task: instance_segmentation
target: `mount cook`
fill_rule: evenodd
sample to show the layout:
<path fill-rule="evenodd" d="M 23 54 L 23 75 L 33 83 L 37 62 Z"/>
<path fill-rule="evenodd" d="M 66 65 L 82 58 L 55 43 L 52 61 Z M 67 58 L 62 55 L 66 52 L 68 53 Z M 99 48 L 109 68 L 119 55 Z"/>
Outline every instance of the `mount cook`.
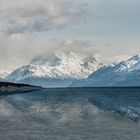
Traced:
<path fill-rule="evenodd" d="M 29 84 L 46 87 L 67 87 L 71 85 L 73 81 L 87 78 L 87 77 L 103 65 L 103 64 L 98 61 L 94 56 L 87 56 L 83 54 L 79 53 L 71 52 L 60 52 L 58 53 L 54 53 L 54 54 L 47 57 L 38 57 L 33 59 L 30 64 L 17 69 L 10 74 L 5 79 L 10 82 L 20 83 Z"/>

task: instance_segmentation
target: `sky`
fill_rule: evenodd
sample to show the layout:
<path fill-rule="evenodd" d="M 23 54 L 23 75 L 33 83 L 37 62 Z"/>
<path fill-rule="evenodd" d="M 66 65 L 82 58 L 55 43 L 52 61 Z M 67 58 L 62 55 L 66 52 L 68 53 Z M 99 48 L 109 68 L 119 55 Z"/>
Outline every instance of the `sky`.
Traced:
<path fill-rule="evenodd" d="M 140 33 L 140 0 L 23 0 L 25 1 L 17 0 L 0 0 L 0 67 L 0 71 L 4 71 L 9 72 L 21 66 L 29 63 L 35 57 L 41 55 L 48 55 L 53 52 L 58 51 L 76 51 L 87 54 L 98 56 L 103 63 L 107 63 L 118 62 L 126 59 L 130 57 L 135 54 L 140 54 L 140 39 L 139 41 Z"/>

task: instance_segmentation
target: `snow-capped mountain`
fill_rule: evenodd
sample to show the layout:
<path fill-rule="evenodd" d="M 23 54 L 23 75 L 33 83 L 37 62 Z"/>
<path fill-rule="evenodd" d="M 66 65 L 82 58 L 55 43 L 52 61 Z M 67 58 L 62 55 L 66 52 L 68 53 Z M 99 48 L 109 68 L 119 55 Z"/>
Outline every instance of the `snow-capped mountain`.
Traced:
<path fill-rule="evenodd" d="M 5 79 L 11 82 L 17 82 L 21 83 L 32 84 L 41 86 L 46 87 L 65 87 L 71 85 L 72 81 L 75 80 L 84 79 L 88 77 L 89 75 L 102 66 L 102 64 L 98 62 L 95 57 L 89 56 L 87 56 L 83 54 L 71 52 L 58 52 L 60 53 L 56 53 L 47 57 L 38 57 L 33 59 L 30 64 L 22 67 L 14 71 L 9 75 Z"/>
<path fill-rule="evenodd" d="M 92 74 L 86 79 L 84 80 L 80 80 L 73 83 L 73 86 L 140 86 L 140 56 L 138 55 L 136 55 L 126 61 L 123 61 L 117 64 L 110 65 L 108 66 L 104 66 L 100 68 Z"/>

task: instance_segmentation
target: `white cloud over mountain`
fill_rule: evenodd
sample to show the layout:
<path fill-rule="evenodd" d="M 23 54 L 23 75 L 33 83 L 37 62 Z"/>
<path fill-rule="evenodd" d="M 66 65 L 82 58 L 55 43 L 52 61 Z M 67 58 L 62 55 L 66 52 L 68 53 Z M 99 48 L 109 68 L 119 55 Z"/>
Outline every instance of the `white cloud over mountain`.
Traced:
<path fill-rule="evenodd" d="M 77 52 L 82 52 L 87 53 L 91 52 L 94 53 L 91 49 L 93 50 L 92 46 L 89 45 L 91 44 L 87 41 L 78 40 L 70 39 L 64 39 L 60 40 L 54 39 L 49 39 L 46 37 L 42 37 L 38 36 L 38 37 L 30 35 L 21 35 L 15 34 L 17 35 L 4 36 L 0 36 L 0 64 L 1 70 L 6 71 L 12 70 L 16 68 L 25 64 L 28 64 L 31 60 L 33 58 L 39 56 L 48 56 L 55 52 L 61 51 L 66 52 L 72 51 Z"/>

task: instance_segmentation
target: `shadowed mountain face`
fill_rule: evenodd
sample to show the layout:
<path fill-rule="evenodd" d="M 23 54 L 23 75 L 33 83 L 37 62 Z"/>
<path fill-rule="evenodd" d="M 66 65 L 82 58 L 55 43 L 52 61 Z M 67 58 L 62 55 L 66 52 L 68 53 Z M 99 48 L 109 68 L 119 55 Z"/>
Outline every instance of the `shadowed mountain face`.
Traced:
<path fill-rule="evenodd" d="M 108 66 L 104 66 L 100 68 L 88 77 L 87 79 L 78 81 L 77 83 L 77 81 L 73 83 L 73 86 L 140 86 L 140 56 L 138 55 L 136 55 L 126 61 L 123 61 L 118 64 Z"/>

